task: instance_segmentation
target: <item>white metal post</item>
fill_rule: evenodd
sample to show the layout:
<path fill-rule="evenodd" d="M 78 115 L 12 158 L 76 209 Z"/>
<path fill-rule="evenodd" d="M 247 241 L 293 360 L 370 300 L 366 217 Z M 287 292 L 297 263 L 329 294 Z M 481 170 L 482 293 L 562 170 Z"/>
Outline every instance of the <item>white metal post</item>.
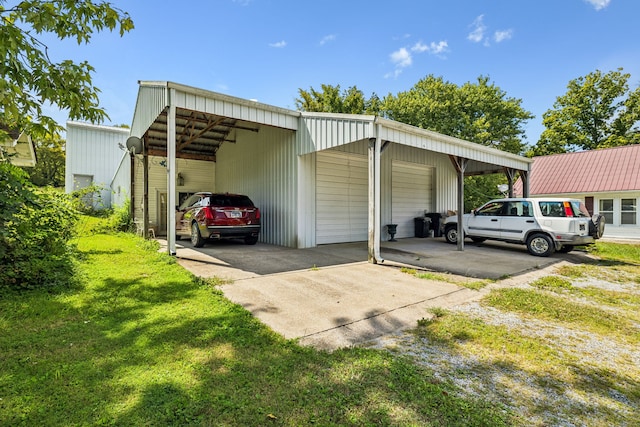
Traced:
<path fill-rule="evenodd" d="M 175 238 L 176 200 L 176 108 L 172 101 L 174 98 L 174 89 L 168 89 L 168 99 L 167 128 L 167 195 L 168 199 L 167 218 L 167 231 L 168 253 L 174 257 L 176 254 L 176 242 Z"/>

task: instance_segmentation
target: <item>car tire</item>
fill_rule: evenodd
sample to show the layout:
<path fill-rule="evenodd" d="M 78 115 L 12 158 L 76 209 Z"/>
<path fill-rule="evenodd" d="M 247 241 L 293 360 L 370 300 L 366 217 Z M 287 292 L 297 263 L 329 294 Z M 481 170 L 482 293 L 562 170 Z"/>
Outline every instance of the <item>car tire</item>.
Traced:
<path fill-rule="evenodd" d="M 592 224 L 590 227 L 591 234 L 595 239 L 599 239 L 603 236 L 605 227 L 605 223 L 606 221 L 604 216 L 600 214 L 592 216 Z"/>
<path fill-rule="evenodd" d="M 256 244 L 258 240 L 258 236 L 248 236 L 244 238 L 244 241 L 246 245 L 254 245 Z"/>
<path fill-rule="evenodd" d="M 487 238 L 479 237 L 471 237 L 471 240 L 475 243 L 481 243 L 485 241 L 486 239 Z"/>
<path fill-rule="evenodd" d="M 560 253 L 567 253 L 571 252 L 574 248 L 574 246 L 572 245 L 564 245 L 557 251 Z"/>
<path fill-rule="evenodd" d="M 457 229 L 457 225 L 453 224 L 455 225 L 449 225 L 445 227 L 445 231 L 444 235 L 447 242 L 452 244 L 456 244 L 457 242 L 458 233 Z"/>
<path fill-rule="evenodd" d="M 548 235 L 540 233 L 536 233 L 527 238 L 527 248 L 530 254 L 535 256 L 546 257 L 551 255 L 555 250 L 555 246 L 553 241 Z"/>
<path fill-rule="evenodd" d="M 191 226 L 191 241 L 194 247 L 199 248 L 204 246 L 205 241 L 202 237 L 200 232 L 198 224 L 194 221 Z"/>

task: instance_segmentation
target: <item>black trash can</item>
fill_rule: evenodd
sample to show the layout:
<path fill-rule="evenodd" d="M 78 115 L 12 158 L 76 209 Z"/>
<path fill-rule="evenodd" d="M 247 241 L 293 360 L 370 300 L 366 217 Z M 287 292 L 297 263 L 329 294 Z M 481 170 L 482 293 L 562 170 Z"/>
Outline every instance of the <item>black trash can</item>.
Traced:
<path fill-rule="evenodd" d="M 431 226 L 431 222 L 430 218 L 426 217 L 415 217 L 414 220 L 415 234 L 414 232 L 415 237 L 426 238 L 424 237 L 429 237 L 429 231 Z"/>
<path fill-rule="evenodd" d="M 431 228 L 434 232 L 434 237 L 440 237 L 442 236 L 442 232 L 440 227 L 442 216 L 442 214 L 438 213 L 426 213 L 425 216 L 429 218 L 430 218 L 431 224 Z"/>

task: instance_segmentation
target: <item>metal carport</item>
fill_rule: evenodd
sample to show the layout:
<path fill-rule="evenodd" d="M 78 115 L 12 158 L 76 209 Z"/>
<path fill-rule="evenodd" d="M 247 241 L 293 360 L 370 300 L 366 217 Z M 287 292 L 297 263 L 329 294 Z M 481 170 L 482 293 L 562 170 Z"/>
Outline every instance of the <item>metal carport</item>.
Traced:
<path fill-rule="evenodd" d="M 369 218 L 368 233 L 369 261 L 376 263 L 382 261 L 380 254 L 381 214 L 380 179 L 381 174 L 380 157 L 387 144 L 398 144 L 447 155 L 458 175 L 458 215 L 463 213 L 464 176 L 506 172 L 512 193 L 514 175 L 518 172 L 526 183 L 532 160 L 498 150 L 376 116 L 321 113 L 302 113 L 169 82 L 141 82 L 130 136 L 141 139 L 144 162 L 150 154 L 166 157 L 168 206 L 176 206 L 176 158 L 183 158 L 216 161 L 218 151 L 223 144 L 234 144 L 236 132 L 258 132 L 264 126 L 288 130 L 295 133 L 295 142 L 286 155 L 296 157 L 358 141 L 367 141 Z M 167 229 L 168 252 L 175 255 L 175 210 L 167 209 Z M 143 196 L 145 231 L 148 223 L 148 179 L 145 175 Z M 299 193 L 294 203 L 301 204 Z M 459 241 L 459 249 L 463 250 L 463 242 Z M 296 196 L 287 194 L 290 199 Z"/>

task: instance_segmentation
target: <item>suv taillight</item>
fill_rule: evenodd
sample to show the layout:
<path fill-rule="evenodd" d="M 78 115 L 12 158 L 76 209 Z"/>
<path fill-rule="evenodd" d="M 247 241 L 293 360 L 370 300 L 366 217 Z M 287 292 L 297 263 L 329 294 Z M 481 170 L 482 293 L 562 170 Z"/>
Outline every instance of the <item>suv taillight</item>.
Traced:
<path fill-rule="evenodd" d="M 573 210 L 570 203 L 565 201 L 563 204 L 566 218 L 567 217 L 574 217 Z"/>
<path fill-rule="evenodd" d="M 255 217 L 256 219 L 260 219 L 261 216 L 260 211 L 256 206 L 255 211 Z"/>
<path fill-rule="evenodd" d="M 207 207 L 204 209 L 205 221 L 207 221 L 208 222 L 214 220 L 214 215 L 213 211 L 211 207 Z"/>

